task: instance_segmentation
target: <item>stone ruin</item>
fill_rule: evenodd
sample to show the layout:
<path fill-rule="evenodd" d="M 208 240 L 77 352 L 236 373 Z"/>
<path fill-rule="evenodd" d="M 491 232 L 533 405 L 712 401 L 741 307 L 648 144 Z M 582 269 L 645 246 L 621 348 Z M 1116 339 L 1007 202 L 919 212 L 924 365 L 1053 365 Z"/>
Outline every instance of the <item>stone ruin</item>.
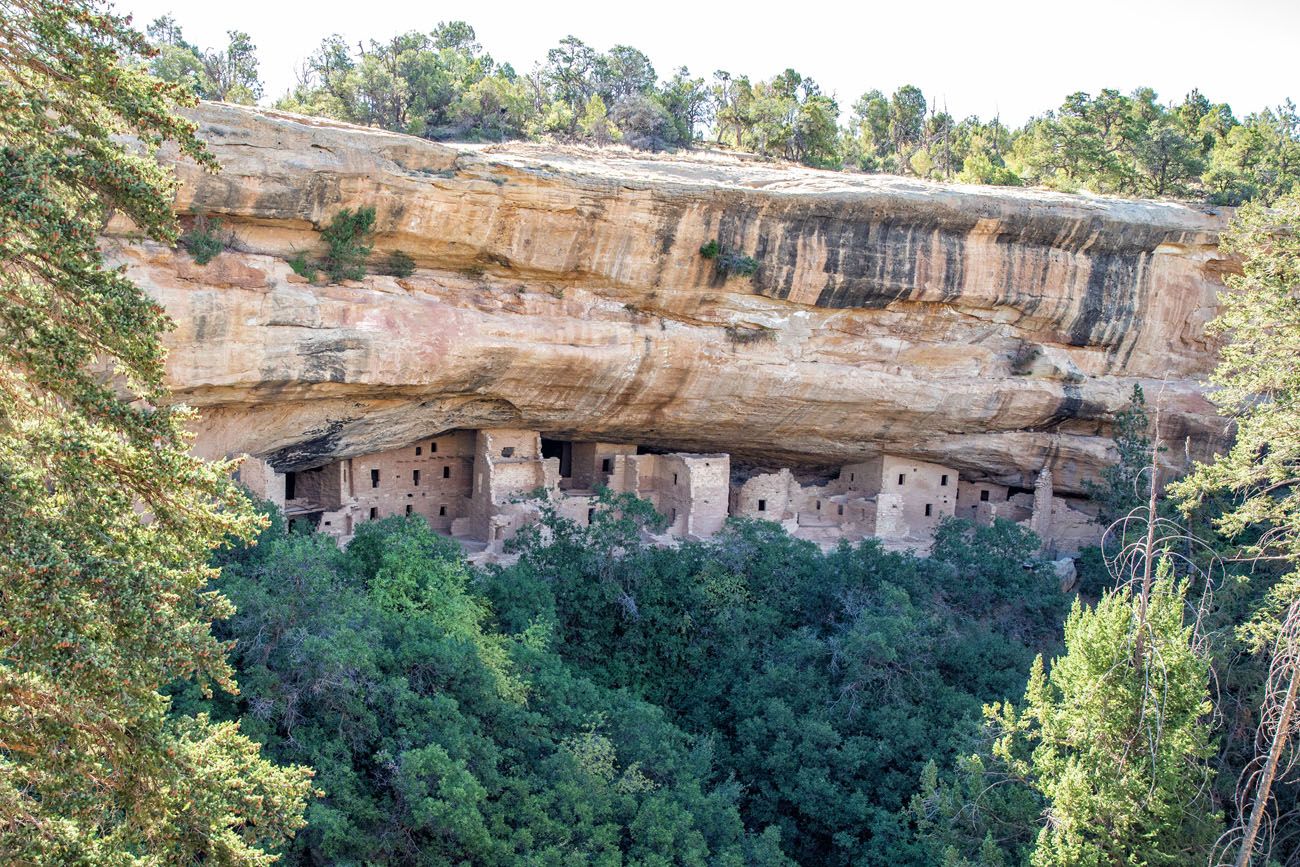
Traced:
<path fill-rule="evenodd" d="M 342 459 L 313 469 L 281 473 L 262 461 L 248 457 L 240 467 L 239 481 L 281 508 L 290 522 L 303 522 L 347 544 L 360 523 L 396 515 L 421 515 L 435 531 L 457 538 L 475 560 L 502 557 L 507 541 L 540 518 L 543 500 L 582 527 L 594 518 L 599 487 L 644 498 L 667 520 L 666 530 L 653 540 L 661 544 L 713 536 L 731 515 L 773 521 L 795 536 L 829 548 L 841 542 L 877 538 L 889 549 L 927 553 L 940 520 L 958 516 L 986 526 L 999 517 L 1032 529 L 1042 541 L 1045 555 L 1066 557 L 1099 540 L 1102 529 L 1085 501 L 1054 495 L 1050 470 L 1041 470 L 1033 492 L 962 478 L 954 468 L 889 454 L 841 467 L 834 478 L 800 481 L 790 467 L 771 472 L 734 472 L 728 454 L 644 453 L 635 445 L 546 439 L 537 431 L 516 429 L 454 430 L 388 451 Z"/>

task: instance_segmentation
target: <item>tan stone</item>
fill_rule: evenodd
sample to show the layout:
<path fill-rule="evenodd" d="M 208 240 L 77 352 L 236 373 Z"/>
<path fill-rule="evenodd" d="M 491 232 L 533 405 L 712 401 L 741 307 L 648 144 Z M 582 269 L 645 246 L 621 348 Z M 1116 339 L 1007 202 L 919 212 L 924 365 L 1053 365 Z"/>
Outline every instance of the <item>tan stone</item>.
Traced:
<path fill-rule="evenodd" d="M 1224 433 L 1199 384 L 1213 363 L 1213 345 L 1204 334 L 1227 263 L 1215 247 L 1227 215 L 1171 203 L 1138 202 L 826 172 L 721 158 L 659 158 L 524 146 L 456 146 L 279 113 L 205 103 L 194 115 L 224 170 L 213 176 L 182 162 L 178 210 L 220 216 L 247 252 L 225 252 L 204 269 L 161 246 L 110 244 L 109 258 L 122 264 L 176 319 L 168 371 L 179 398 L 203 411 L 198 448 L 206 454 L 253 453 L 283 472 L 387 450 L 451 428 L 520 428 L 575 441 L 637 443 L 673 450 L 768 458 L 789 464 L 847 465 L 887 453 L 958 469 L 967 478 L 1027 489 L 1046 465 L 1059 493 L 1078 492 L 1114 454 L 1107 423 L 1137 382 L 1163 401 L 1170 461 L 1207 455 Z M 283 259 L 297 251 L 319 253 L 319 231 L 340 208 L 370 205 L 377 210 L 376 252 L 404 249 L 420 268 L 409 280 L 375 277 L 342 287 L 298 284 Z M 698 248 L 713 238 L 760 261 L 754 278 L 719 279 Z"/>

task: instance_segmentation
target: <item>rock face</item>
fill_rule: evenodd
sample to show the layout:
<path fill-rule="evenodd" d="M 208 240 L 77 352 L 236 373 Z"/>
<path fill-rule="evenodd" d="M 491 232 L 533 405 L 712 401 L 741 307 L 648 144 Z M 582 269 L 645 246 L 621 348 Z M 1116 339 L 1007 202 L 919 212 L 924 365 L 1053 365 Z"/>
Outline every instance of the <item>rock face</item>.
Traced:
<path fill-rule="evenodd" d="M 733 455 L 762 465 L 841 465 L 889 452 L 957 467 L 967 476 L 1027 489 L 1046 465 L 1059 491 L 1076 491 L 1113 457 L 1108 420 L 1139 382 L 1161 406 L 1170 461 L 1206 455 L 1225 435 L 1199 384 L 1214 363 L 1214 347 L 1204 334 L 1227 263 L 1215 249 L 1226 215 L 1173 204 L 1095 199 L 1024 190 L 955 186 L 773 166 L 726 157 L 662 158 L 521 145 L 478 147 L 438 144 L 385 132 L 223 105 L 203 105 L 194 115 L 224 170 L 212 176 L 182 162 L 178 212 L 220 217 L 234 247 L 202 267 L 181 252 L 111 237 L 108 250 L 175 318 L 169 373 L 179 398 L 203 411 L 198 448 L 208 454 L 252 453 L 287 471 L 393 447 L 454 428 L 525 428 L 570 438 Z M 377 209 L 376 261 L 400 248 L 418 263 L 410 278 L 376 276 L 343 285 L 311 285 L 290 271 L 286 257 L 321 252 L 319 231 L 339 209 L 364 205 Z M 753 276 L 723 275 L 699 248 L 711 241 L 758 261 Z"/>

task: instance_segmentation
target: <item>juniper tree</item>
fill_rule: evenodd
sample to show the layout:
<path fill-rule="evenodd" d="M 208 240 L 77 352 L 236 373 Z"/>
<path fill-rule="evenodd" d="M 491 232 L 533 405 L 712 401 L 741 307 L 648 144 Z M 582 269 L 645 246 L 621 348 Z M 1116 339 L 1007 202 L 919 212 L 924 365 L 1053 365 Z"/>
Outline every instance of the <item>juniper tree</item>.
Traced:
<path fill-rule="evenodd" d="M 1032 668 L 1022 710 L 1005 701 L 985 710 L 1000 735 L 993 753 L 1046 802 L 1046 811 L 1030 860 L 1034 867 L 1081 867 L 1085 865 L 1176 865 L 1205 862 L 1221 829 L 1210 799 L 1211 770 L 1207 762 L 1216 750 L 1210 733 L 1209 660 L 1196 648 L 1191 625 L 1184 622 L 1184 587 L 1171 578 L 1166 566 L 1146 594 L 1127 586 L 1106 593 L 1093 609 L 1077 600 L 1065 624 L 1066 653 L 1046 669 L 1040 656 Z"/>

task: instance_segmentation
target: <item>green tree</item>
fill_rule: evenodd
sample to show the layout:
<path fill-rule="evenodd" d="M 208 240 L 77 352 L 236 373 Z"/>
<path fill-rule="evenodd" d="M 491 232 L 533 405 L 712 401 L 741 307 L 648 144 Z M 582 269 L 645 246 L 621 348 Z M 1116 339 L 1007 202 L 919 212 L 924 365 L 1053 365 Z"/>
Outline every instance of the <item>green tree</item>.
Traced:
<path fill-rule="evenodd" d="M 262 88 L 259 78 L 256 48 L 247 32 L 229 30 L 227 47 L 205 51 L 184 40 L 181 28 L 170 14 L 154 20 L 147 29 L 154 51 L 148 63 L 150 72 L 162 80 L 184 85 L 200 98 L 251 105 L 261 96 Z"/>
<path fill-rule="evenodd" d="M 308 60 L 301 79 L 295 90 L 276 104 L 283 109 L 330 116 L 356 123 L 377 125 L 390 130 L 433 138 L 464 137 L 502 137 L 521 134 L 531 107 L 513 70 L 508 65 L 498 68 L 491 56 L 483 52 L 472 27 L 462 21 L 442 22 L 430 33 L 409 30 L 386 41 L 371 40 L 354 52 L 340 35 L 329 36 Z"/>
<path fill-rule="evenodd" d="M 1293 808 L 1296 798 L 1268 768 L 1276 768 L 1278 757 L 1294 755 L 1297 737 L 1284 719 L 1295 718 L 1295 638 L 1300 609 L 1300 491 L 1296 484 L 1300 466 L 1297 408 L 1300 385 L 1295 363 L 1300 354 L 1300 306 L 1295 293 L 1300 284 L 1300 241 L 1294 228 L 1300 223 L 1300 195 L 1280 198 L 1271 209 L 1252 202 L 1238 212 L 1220 244 L 1241 260 L 1241 274 L 1230 276 L 1221 298 L 1221 312 L 1210 328 L 1229 336 L 1210 381 L 1217 387 L 1211 396 L 1223 414 L 1236 421 L 1236 436 L 1229 451 L 1208 464 L 1198 464 L 1190 475 L 1170 488 L 1188 515 L 1207 504 L 1222 509 L 1213 523 L 1246 562 L 1273 565 L 1280 575 L 1270 582 L 1267 569 L 1252 568 L 1242 583 L 1253 587 L 1247 606 L 1227 622 L 1241 645 L 1225 640 L 1225 650 L 1251 651 L 1267 662 L 1269 689 L 1258 680 L 1236 707 L 1257 717 L 1265 754 L 1257 759 L 1253 742 L 1229 766 L 1239 771 L 1241 790 L 1249 793 L 1236 822 L 1247 829 L 1247 844 L 1259 842 L 1263 817 Z M 1253 845 L 1241 845 L 1236 864 L 1251 864 Z"/>
<path fill-rule="evenodd" d="M 736 809 L 740 787 L 717 779 L 708 742 L 688 736 L 660 710 L 622 690 L 608 689 L 573 671 L 555 653 L 552 624 L 542 615 L 511 634 L 501 631 L 491 608 L 476 590 L 457 544 L 432 532 L 421 517 L 387 519 L 363 524 L 345 552 L 323 535 L 274 536 L 229 556 L 221 579 L 239 611 L 219 628 L 234 643 L 244 689 L 239 697 L 218 693 L 207 701 L 189 691 L 177 700 L 225 716 L 240 716 L 274 756 L 317 766 L 326 795 L 310 807 L 308 824 L 285 855 L 290 864 L 556 865 L 581 864 L 790 867 L 777 834 L 747 832 Z M 607 513 L 596 520 L 609 542 L 636 538 L 636 522 Z M 621 500 L 635 514 L 645 511 L 636 501 Z"/>
<path fill-rule="evenodd" d="M 155 53 L 148 61 L 149 71 L 155 76 L 165 81 L 181 84 L 189 88 L 197 95 L 202 95 L 204 86 L 204 71 L 200 48 L 185 41 L 180 27 L 172 15 L 165 15 L 154 20 L 146 30 Z"/>
<path fill-rule="evenodd" d="M 1192 627 L 1184 622 L 1185 588 L 1170 578 L 1167 562 L 1149 587 L 1137 591 L 1126 586 L 1105 594 L 1093 609 L 1077 601 L 1065 624 L 1066 652 L 1045 672 L 1041 656 L 1034 662 L 1021 711 L 1004 701 L 985 710 L 1001 736 L 993 752 L 1045 800 L 1047 820 L 1038 833 L 1031 861 L 1035 867 L 1083 867 L 1087 865 L 1179 865 L 1205 862 L 1222 828 L 1210 798 L 1211 769 L 1207 760 L 1216 752 L 1209 728 L 1209 662 L 1195 647 Z"/>
<path fill-rule="evenodd" d="M 1212 398 L 1222 413 L 1236 422 L 1236 435 L 1230 450 L 1209 464 L 1198 464 L 1190 475 L 1170 488 L 1188 511 L 1218 493 L 1231 493 L 1234 501 L 1216 522 L 1227 537 L 1242 539 L 1248 556 L 1277 559 L 1293 571 L 1278 585 L 1260 623 L 1267 625 L 1300 593 L 1300 515 L 1300 433 L 1300 303 L 1295 295 L 1300 282 L 1300 195 L 1279 200 L 1272 209 L 1255 203 L 1242 208 L 1221 240 L 1222 249 L 1240 258 L 1242 274 L 1227 277 L 1219 317 L 1210 324 L 1211 331 L 1229 336 L 1212 377 Z M 1253 539 L 1250 531 L 1257 528 L 1267 530 Z"/>
<path fill-rule="evenodd" d="M 1133 510 L 1145 504 L 1148 498 L 1143 482 L 1149 475 L 1155 448 L 1151 434 L 1151 422 L 1146 406 L 1145 394 L 1140 385 L 1134 384 L 1128 405 L 1114 416 L 1111 427 L 1111 437 L 1118 453 L 1118 462 L 1102 469 L 1100 483 L 1086 483 L 1085 488 L 1090 499 L 1099 505 L 1098 519 L 1104 526 L 1130 514 Z"/>
<path fill-rule="evenodd" d="M 891 148 L 895 156 L 897 167 L 904 170 L 910 167 L 912 156 L 922 147 L 927 102 L 923 92 L 918 88 L 909 84 L 899 88 L 891 97 L 889 108 L 889 134 Z"/>
<path fill-rule="evenodd" d="M 1300 189 L 1300 118 L 1293 103 L 1289 100 L 1274 111 L 1268 109 L 1248 117 L 1240 124 L 1232 125 L 1214 147 L 1204 177 L 1204 183 L 1214 201 L 1226 204 L 1238 204 L 1256 199 L 1267 204 Z"/>
<path fill-rule="evenodd" d="M 578 119 L 582 116 L 595 89 L 594 77 L 598 66 L 598 54 L 576 37 L 570 35 L 561 40 L 558 46 L 549 50 L 544 68 L 544 77 L 553 98 L 569 107 L 569 124 L 566 134 L 573 135 L 577 128 Z"/>
<path fill-rule="evenodd" d="M 587 101 L 577 125 L 578 129 L 582 136 L 590 141 L 599 145 L 609 144 L 617 138 L 618 131 L 610 119 L 606 105 L 600 94 L 592 94 Z"/>
<path fill-rule="evenodd" d="M 593 70 L 594 87 L 608 105 L 612 106 L 625 99 L 648 94 L 654 90 L 657 79 L 655 70 L 648 56 L 637 49 L 626 45 L 616 45 L 596 58 Z"/>
<path fill-rule="evenodd" d="M 159 337 L 169 320 L 120 270 L 105 268 L 97 244 L 110 212 L 123 214 L 155 241 L 175 241 L 174 179 L 156 160 L 158 146 L 167 140 L 209 169 L 217 166 L 174 106 L 193 101 L 186 89 L 159 81 L 124 59 L 151 56 L 145 38 L 100 5 L 79 0 L 10 0 L 0 7 L 0 244 L 6 265 L 0 276 L 0 512 L 0 790 L 0 851 L 17 863 L 260 863 L 298 827 L 310 787 L 308 770 L 270 766 L 233 723 L 213 724 L 206 716 L 171 717 L 160 688 L 177 677 L 234 690 L 223 646 L 210 634 L 209 621 L 231 613 L 225 598 L 208 590 L 208 553 L 226 538 L 247 538 L 257 522 L 228 478 L 229 463 L 206 463 L 188 454 L 190 413 L 173 404 L 164 383 L 164 353 Z"/>
<path fill-rule="evenodd" d="M 714 73 L 714 84 L 711 89 L 716 125 L 716 142 L 721 145 L 726 140 L 732 145 L 740 147 L 752 118 L 753 88 L 747 76 L 735 77 L 725 70 L 719 70 Z"/>
<path fill-rule="evenodd" d="M 880 90 L 872 90 L 865 93 L 853 104 L 849 130 L 849 148 L 846 154 L 846 161 L 864 170 L 887 170 L 885 161 L 892 153 L 892 141 L 890 137 L 890 102 Z"/>
<path fill-rule="evenodd" d="M 622 688 L 661 707 L 685 731 L 711 740 L 719 771 L 744 787 L 737 806 L 749 829 L 776 828 L 783 848 L 801 863 L 833 865 L 927 865 L 926 852 L 909 837 L 907 809 L 928 758 L 945 764 L 979 718 L 981 703 L 1022 691 L 1034 651 L 1053 650 L 1065 597 L 1040 567 L 1024 568 L 1038 543 L 1030 533 L 1005 522 L 986 528 L 955 521 L 940 529 L 944 542 L 928 560 L 886 552 L 878 544 L 846 545 L 826 554 L 768 522 L 736 521 L 712 540 L 667 550 L 645 545 L 638 536 L 648 504 L 623 497 L 602 502 L 591 527 L 578 527 L 545 507 L 543 523 L 519 536 L 519 563 L 484 575 L 481 582 L 504 631 L 518 632 L 537 622 L 553 624 L 553 647 L 576 671 L 602 685 Z"/>
<path fill-rule="evenodd" d="M 201 56 L 204 71 L 202 98 L 246 104 L 253 104 L 261 96 L 262 88 L 258 75 L 258 63 L 255 46 L 246 32 L 233 30 L 228 32 L 228 42 L 225 48 L 209 50 Z"/>
<path fill-rule="evenodd" d="M 683 66 L 675 72 L 673 78 L 665 83 L 660 93 L 660 100 L 676 127 L 676 138 L 681 142 L 689 143 L 696 138 L 698 128 L 711 120 L 712 105 L 710 91 L 703 78 L 692 78 L 688 68 Z"/>
<path fill-rule="evenodd" d="M 763 155 L 798 161 L 811 165 L 828 166 L 838 164 L 839 152 L 838 107 L 834 100 L 822 94 L 816 82 L 792 69 L 788 69 L 769 81 L 757 83 L 747 92 L 741 88 L 735 92 L 736 99 L 744 98 L 745 122 L 736 123 L 742 135 L 740 143 Z"/>

